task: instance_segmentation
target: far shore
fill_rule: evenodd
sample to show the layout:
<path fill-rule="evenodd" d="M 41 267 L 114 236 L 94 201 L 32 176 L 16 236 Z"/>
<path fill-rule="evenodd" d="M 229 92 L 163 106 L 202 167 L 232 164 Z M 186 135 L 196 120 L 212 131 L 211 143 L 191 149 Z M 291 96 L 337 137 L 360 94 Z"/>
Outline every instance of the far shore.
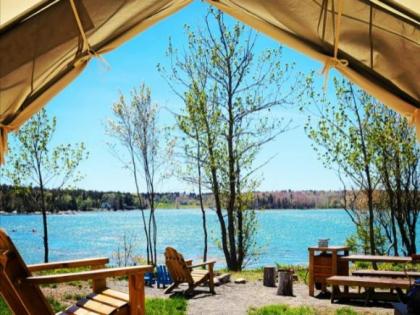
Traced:
<path fill-rule="evenodd" d="M 47 215 L 75 215 L 84 213 L 99 212 L 125 212 L 138 211 L 141 209 L 115 209 L 97 208 L 99 209 L 79 210 L 66 210 L 54 212 L 47 211 Z M 338 208 L 307 208 L 303 209 L 290 208 L 286 209 L 253 209 L 256 211 L 292 211 L 290 210 L 299 211 L 305 211 L 312 210 L 310 211 L 325 210 L 345 210 Z M 39 211 L 25 212 L 19 212 L 15 211 L 11 212 L 0 211 L 0 215 L 39 215 L 43 214 Z M 172 208 L 164 206 L 166 207 L 158 207 L 157 210 L 165 211 L 184 210 L 194 210 L 201 211 L 201 209 L 197 207 L 180 207 L 176 208 L 174 207 Z M 206 211 L 212 211 L 212 209 L 206 208 Z M 149 209 L 145 209 L 146 211 Z"/>

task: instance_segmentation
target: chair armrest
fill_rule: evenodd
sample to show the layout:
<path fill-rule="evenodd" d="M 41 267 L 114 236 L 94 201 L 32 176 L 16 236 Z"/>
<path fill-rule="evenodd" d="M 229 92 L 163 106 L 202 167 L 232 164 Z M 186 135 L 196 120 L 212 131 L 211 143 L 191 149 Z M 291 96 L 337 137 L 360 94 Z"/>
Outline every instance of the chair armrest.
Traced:
<path fill-rule="evenodd" d="M 36 272 L 40 271 L 56 269 L 69 268 L 99 266 L 103 266 L 109 263 L 109 259 L 105 257 L 100 257 L 96 258 L 93 258 L 74 260 L 55 262 L 29 265 L 27 266 L 30 272 Z"/>
<path fill-rule="evenodd" d="M 35 284 L 42 284 L 59 283 L 75 281 L 83 281 L 95 279 L 103 279 L 111 277 L 130 276 L 128 275 L 139 274 L 153 271 L 153 266 L 149 265 L 143 266 L 138 266 L 118 268 L 114 268 L 100 269 L 81 272 L 50 275 L 40 276 L 33 276 L 25 278 L 23 281 L 28 283 Z"/>
<path fill-rule="evenodd" d="M 211 260 L 213 261 L 208 261 L 196 264 L 189 266 L 187 267 L 192 268 L 193 268 L 209 265 L 214 265 L 216 262 L 216 260 Z"/>

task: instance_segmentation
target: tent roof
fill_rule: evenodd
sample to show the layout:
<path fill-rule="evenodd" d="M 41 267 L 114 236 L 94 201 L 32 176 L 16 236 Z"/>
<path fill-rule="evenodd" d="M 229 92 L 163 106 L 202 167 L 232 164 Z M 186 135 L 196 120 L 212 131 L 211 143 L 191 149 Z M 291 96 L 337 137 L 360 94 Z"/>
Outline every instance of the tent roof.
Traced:
<path fill-rule="evenodd" d="M 330 67 L 334 67 L 345 76 L 387 105 L 407 117 L 420 128 L 420 72 L 420 1 L 414 0 L 206 0 L 211 4 L 273 38 L 325 64 L 327 73 Z M 91 58 L 112 50 L 153 24 L 187 5 L 191 0 L 0 0 L 0 162 L 2 162 L 7 146 L 7 133 L 16 130 L 80 73 Z"/>

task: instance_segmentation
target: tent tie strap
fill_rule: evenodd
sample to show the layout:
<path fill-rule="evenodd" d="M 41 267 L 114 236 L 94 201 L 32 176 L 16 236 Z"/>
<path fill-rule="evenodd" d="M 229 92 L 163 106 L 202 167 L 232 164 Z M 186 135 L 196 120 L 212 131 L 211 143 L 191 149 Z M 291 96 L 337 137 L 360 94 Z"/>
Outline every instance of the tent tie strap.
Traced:
<path fill-rule="evenodd" d="M 407 113 L 404 115 L 407 119 L 408 123 L 411 127 L 415 127 L 416 131 L 417 139 L 420 139 L 420 127 L 417 126 L 420 124 L 420 109 L 415 109 L 414 111 L 410 113 Z"/>
<path fill-rule="evenodd" d="M 348 60 L 344 59 L 338 59 L 338 51 L 340 36 L 340 32 L 341 20 L 343 9 L 343 0 L 339 0 L 338 4 L 337 13 L 337 19 L 335 20 L 334 39 L 334 46 L 333 57 L 329 57 L 325 60 L 323 68 L 321 72 L 324 76 L 324 90 L 328 89 L 327 88 L 328 80 L 329 76 L 329 72 L 332 67 L 338 69 L 347 67 L 349 64 Z"/>
<path fill-rule="evenodd" d="M 109 63 L 99 54 L 94 50 L 92 48 L 89 43 L 88 39 L 83 27 L 78 10 L 77 9 L 74 0 L 70 0 L 70 2 L 72 9 L 77 25 L 78 28 L 83 41 L 83 52 L 81 57 L 77 59 L 74 65 L 77 67 L 80 63 L 82 63 L 91 58 L 95 57 L 99 59 L 108 71 L 110 67 Z"/>
<path fill-rule="evenodd" d="M 338 59 L 335 57 L 328 57 L 325 61 L 324 66 L 321 72 L 324 76 L 324 88 L 326 91 L 328 82 L 329 74 L 330 70 L 332 67 L 338 69 L 347 67 L 349 64 L 348 60 L 344 59 Z"/>
<path fill-rule="evenodd" d="M 1 123 L 0 124 L 0 165 L 4 164 L 5 160 L 5 156 L 8 149 L 7 137 L 8 133 L 17 129 L 10 125 L 5 125 Z"/>

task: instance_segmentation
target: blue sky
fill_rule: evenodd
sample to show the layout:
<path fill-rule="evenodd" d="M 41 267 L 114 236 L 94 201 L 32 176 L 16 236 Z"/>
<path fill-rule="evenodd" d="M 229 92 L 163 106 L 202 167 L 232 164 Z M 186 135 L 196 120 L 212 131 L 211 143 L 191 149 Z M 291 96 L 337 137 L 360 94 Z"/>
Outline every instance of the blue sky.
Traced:
<path fill-rule="evenodd" d="M 182 105 L 156 69 L 156 64 L 168 62 L 165 53 L 170 36 L 175 46 L 181 47 L 187 42 L 183 29 L 184 23 L 195 27 L 201 23 L 207 9 L 207 5 L 197 1 L 191 5 L 147 30 L 104 57 L 111 66 L 108 70 L 97 60 L 92 61 L 81 75 L 48 103 L 47 109 L 50 114 L 57 116 L 57 129 L 53 143 L 67 143 L 84 142 L 90 154 L 89 159 L 83 162 L 80 168 L 85 177 L 78 185 L 80 188 L 101 190 L 134 191 L 134 185 L 127 171 L 122 168 L 120 163 L 109 150 L 107 144 L 111 139 L 106 135 L 104 126 L 107 119 L 111 117 L 111 105 L 118 99 L 119 91 L 126 94 L 134 87 L 144 82 L 151 88 L 153 101 L 176 112 Z M 334 172 L 325 169 L 317 158 L 303 129 L 306 116 L 298 111 L 298 104 L 293 108 L 286 110 L 282 110 L 282 114 L 293 119 L 293 123 L 296 128 L 279 136 L 276 140 L 265 147 L 258 158 L 257 163 L 264 161 L 268 157 L 276 155 L 260 172 L 261 184 L 259 190 L 341 189 L 340 183 Z M 297 63 L 297 70 L 307 73 L 312 70 L 319 72 L 323 65 L 285 47 L 284 52 L 284 60 Z M 194 188 L 173 178 L 161 182 L 157 188 L 161 191 L 194 191 Z M 261 34 L 258 41 L 257 49 L 278 47 L 278 43 Z M 162 109 L 160 122 L 163 127 L 169 125 L 173 122 L 170 114 Z M 319 74 L 318 78 L 321 83 L 324 78 Z"/>

